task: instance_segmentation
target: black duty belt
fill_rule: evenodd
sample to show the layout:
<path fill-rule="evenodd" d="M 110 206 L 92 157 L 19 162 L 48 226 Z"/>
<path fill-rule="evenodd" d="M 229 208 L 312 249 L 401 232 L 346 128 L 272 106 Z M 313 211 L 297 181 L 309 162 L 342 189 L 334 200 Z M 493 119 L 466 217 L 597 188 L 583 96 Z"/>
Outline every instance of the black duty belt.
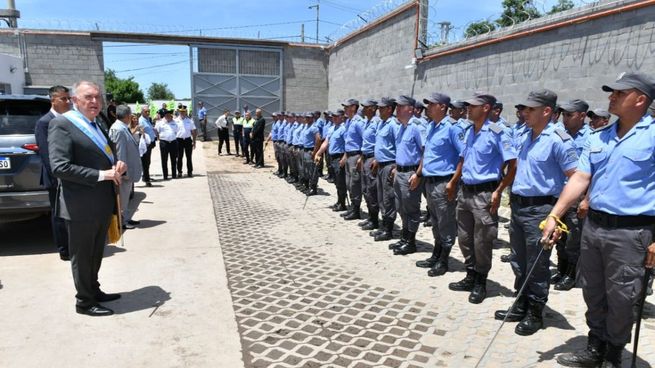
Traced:
<path fill-rule="evenodd" d="M 445 181 L 449 181 L 453 176 L 453 174 L 449 174 L 451 175 L 441 176 L 426 176 L 422 177 L 426 183 L 435 183 Z"/>
<path fill-rule="evenodd" d="M 302 147 L 304 148 L 302 149 L 306 152 L 310 152 L 314 150 L 314 149 L 313 147 L 309 148 Z"/>
<path fill-rule="evenodd" d="M 300 145 L 294 145 L 294 147 L 299 149 L 303 149 L 304 147 Z"/>
<path fill-rule="evenodd" d="M 344 153 L 338 153 L 334 154 L 331 154 L 329 155 L 331 159 L 338 159 L 342 158 L 343 154 Z"/>
<path fill-rule="evenodd" d="M 374 153 L 369 153 L 367 154 L 363 154 L 364 159 L 374 158 L 372 157 L 374 157 Z"/>
<path fill-rule="evenodd" d="M 399 172 L 403 173 L 408 172 L 415 171 L 418 169 L 418 165 L 403 166 L 399 165 L 397 166 L 396 167 L 396 171 Z"/>
<path fill-rule="evenodd" d="M 591 221 L 602 227 L 619 228 L 637 227 L 655 225 L 655 216 L 640 215 L 628 216 L 607 214 L 606 212 L 590 209 L 588 215 Z"/>
<path fill-rule="evenodd" d="M 355 156 L 356 155 L 360 155 L 361 153 L 361 151 L 348 151 L 350 152 L 346 152 L 347 157 Z"/>
<path fill-rule="evenodd" d="M 527 197 L 514 194 L 510 194 L 510 201 L 517 204 L 521 207 L 535 206 L 548 205 L 554 205 L 557 200 L 554 196 L 533 196 Z"/>
<path fill-rule="evenodd" d="M 497 181 L 489 181 L 491 182 L 487 182 L 476 184 L 462 184 L 462 190 L 471 193 L 476 193 L 492 191 L 496 190 L 498 186 L 499 182 Z"/>
<path fill-rule="evenodd" d="M 395 163 L 395 161 L 388 161 L 384 162 L 378 162 L 378 166 L 379 168 L 383 168 L 384 167 Z"/>

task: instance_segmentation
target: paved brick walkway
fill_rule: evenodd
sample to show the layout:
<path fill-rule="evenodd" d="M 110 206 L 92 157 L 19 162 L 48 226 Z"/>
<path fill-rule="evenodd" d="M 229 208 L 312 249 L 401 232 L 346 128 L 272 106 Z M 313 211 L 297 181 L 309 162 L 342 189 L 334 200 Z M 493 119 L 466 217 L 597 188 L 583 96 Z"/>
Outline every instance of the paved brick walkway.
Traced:
<path fill-rule="evenodd" d="M 404 257 L 391 255 L 385 243 L 375 242 L 353 222 L 346 222 L 326 207 L 335 201 L 334 186 L 322 180 L 323 195 L 310 197 L 303 211 L 305 197 L 284 181 L 273 176 L 268 169 L 256 171 L 240 164 L 240 160 L 224 156 L 217 159 L 216 171 L 208 173 L 218 230 L 247 367 L 474 367 L 501 322 L 493 320 L 493 311 L 511 305 L 513 277 L 509 266 L 498 259 L 506 250 L 507 233 L 502 226 L 488 288 L 489 297 L 480 306 L 467 303 L 468 293 L 456 293 L 447 289 L 447 283 L 463 278 L 462 257 L 457 245 L 451 254 L 455 259 L 451 272 L 440 278 L 427 278 L 425 269 L 415 268 L 414 262 L 429 255 L 432 238 L 430 228 L 422 228 L 417 237 L 423 242 L 419 253 Z M 505 324 L 481 367 L 553 367 L 556 354 L 583 347 L 585 343 L 584 305 L 579 288 L 568 292 L 552 291 L 545 317 L 546 328 L 531 337 L 521 337 L 513 333 L 514 323 Z M 655 347 L 645 345 L 655 337 L 654 306 L 647 304 L 646 314 L 650 317 L 643 322 L 640 367 L 655 360 Z M 624 363 L 629 366 L 627 350 Z"/>

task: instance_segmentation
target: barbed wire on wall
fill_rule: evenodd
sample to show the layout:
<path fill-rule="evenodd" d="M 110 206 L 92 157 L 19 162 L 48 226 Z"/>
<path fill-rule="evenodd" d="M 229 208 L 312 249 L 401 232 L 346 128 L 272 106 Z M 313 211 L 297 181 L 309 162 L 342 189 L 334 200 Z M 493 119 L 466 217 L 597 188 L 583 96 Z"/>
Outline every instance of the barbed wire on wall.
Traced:
<path fill-rule="evenodd" d="M 356 17 L 345 23 L 325 37 L 325 41 L 329 43 L 335 42 L 347 35 L 364 27 L 370 23 L 392 12 L 403 5 L 410 2 L 414 2 L 414 0 L 384 0 L 373 7 L 363 12 L 359 13 Z"/>

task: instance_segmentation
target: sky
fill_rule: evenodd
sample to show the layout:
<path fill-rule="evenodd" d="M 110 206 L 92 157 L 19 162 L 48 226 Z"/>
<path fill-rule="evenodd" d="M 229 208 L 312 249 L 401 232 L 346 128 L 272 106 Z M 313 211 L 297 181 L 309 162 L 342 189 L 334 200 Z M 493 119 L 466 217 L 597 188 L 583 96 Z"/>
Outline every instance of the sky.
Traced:
<path fill-rule="evenodd" d="M 301 27 L 304 23 L 305 42 L 315 42 L 316 26 L 316 8 L 308 8 L 318 3 L 320 7 L 319 38 L 323 43 L 343 36 L 363 23 L 362 18 L 370 20 L 391 10 L 405 2 L 401 0 L 284 0 L 265 1 L 245 0 L 185 0 L 113 0 L 109 1 L 73 0 L 52 1 L 48 0 L 16 0 L 16 6 L 22 15 L 18 22 L 20 28 L 95 30 L 196 35 L 236 38 L 270 38 L 285 41 L 300 42 Z M 189 50 L 188 46 L 175 46 L 111 43 L 105 42 L 103 46 L 105 68 L 113 69 L 120 78 L 133 77 L 139 84 L 144 94 L 153 82 L 166 83 L 178 99 L 190 97 L 190 73 Z M 436 37 L 438 30 L 437 22 L 450 21 L 455 27 L 451 32 L 451 39 L 460 38 L 468 23 L 484 19 L 496 19 L 502 10 L 502 0 L 430 0 L 429 31 Z M 555 0 L 535 0 L 536 6 L 542 11 L 550 9 Z M 0 0 L 0 7 L 7 3 Z"/>

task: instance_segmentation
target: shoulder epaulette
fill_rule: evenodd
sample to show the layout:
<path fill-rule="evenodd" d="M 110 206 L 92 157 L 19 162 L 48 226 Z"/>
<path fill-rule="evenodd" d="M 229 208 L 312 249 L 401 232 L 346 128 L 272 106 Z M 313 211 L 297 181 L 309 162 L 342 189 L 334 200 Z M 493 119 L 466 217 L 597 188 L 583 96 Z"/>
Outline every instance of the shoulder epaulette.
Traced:
<path fill-rule="evenodd" d="M 613 126 L 617 122 L 613 122 L 597 129 L 591 129 L 590 127 L 590 134 L 592 134 L 600 132 Z"/>
<path fill-rule="evenodd" d="M 489 125 L 489 129 L 493 131 L 493 132 L 497 134 L 501 134 L 506 128 L 502 125 L 495 123 L 490 123 Z"/>
<path fill-rule="evenodd" d="M 563 141 L 566 141 L 572 139 L 572 137 L 564 130 L 557 128 L 556 127 L 555 132 Z"/>

